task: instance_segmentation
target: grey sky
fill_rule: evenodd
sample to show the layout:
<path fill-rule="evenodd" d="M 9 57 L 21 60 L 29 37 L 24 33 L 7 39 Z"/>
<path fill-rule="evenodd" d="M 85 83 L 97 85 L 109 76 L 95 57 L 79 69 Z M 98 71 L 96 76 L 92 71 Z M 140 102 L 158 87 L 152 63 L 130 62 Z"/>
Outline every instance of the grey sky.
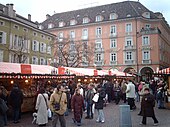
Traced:
<path fill-rule="evenodd" d="M 45 20 L 47 14 L 53 15 L 55 13 L 63 12 L 67 11 L 76 10 L 82 8 L 86 8 L 88 7 L 101 5 L 125 1 L 125 0 L 85 0 L 0 0 L 0 3 L 5 5 L 8 3 L 12 3 L 14 4 L 14 8 L 16 11 L 16 13 L 26 18 L 28 14 L 31 14 L 32 20 L 32 21 L 36 21 L 41 22 Z M 170 1 L 168 0 L 139 0 L 140 2 L 150 10 L 154 12 L 161 12 L 165 18 L 168 23 L 170 24 Z M 137 0 L 132 0 L 135 1 L 139 1 Z"/>

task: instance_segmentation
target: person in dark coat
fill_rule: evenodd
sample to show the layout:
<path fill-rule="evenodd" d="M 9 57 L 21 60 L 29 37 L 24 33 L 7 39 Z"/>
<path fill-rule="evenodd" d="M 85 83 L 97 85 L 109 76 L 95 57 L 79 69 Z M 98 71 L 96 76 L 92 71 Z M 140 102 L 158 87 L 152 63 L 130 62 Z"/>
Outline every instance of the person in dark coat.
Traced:
<path fill-rule="evenodd" d="M 154 109 L 155 105 L 155 100 L 153 95 L 151 93 L 150 95 L 150 90 L 149 88 L 145 88 L 144 90 L 144 94 L 142 98 L 141 105 L 141 111 L 139 115 L 143 116 L 142 122 L 139 124 L 144 125 L 146 125 L 147 119 L 147 117 L 152 117 L 153 121 L 154 119 L 154 124 L 155 126 L 158 125 L 158 121 L 155 115 Z"/>
<path fill-rule="evenodd" d="M 21 90 L 19 88 L 17 84 L 14 84 L 13 88 L 10 94 L 9 99 L 10 105 L 12 106 L 13 112 L 13 121 L 14 123 L 18 123 L 19 122 L 19 118 L 21 106 L 23 102 L 23 94 Z"/>
<path fill-rule="evenodd" d="M 95 104 L 95 109 L 97 109 L 98 115 L 96 122 L 100 122 L 104 123 L 105 121 L 103 109 L 104 105 L 104 99 L 106 95 L 105 90 L 99 86 L 98 87 L 96 95 L 97 93 L 99 96 L 98 100 Z"/>
<path fill-rule="evenodd" d="M 84 105 L 84 101 L 83 97 L 80 93 L 80 89 L 78 88 L 75 89 L 75 94 L 73 96 L 71 100 L 71 106 L 72 110 L 74 113 L 74 118 L 73 119 L 74 123 L 76 123 L 79 127 L 81 125 L 81 121 L 83 113 Z"/>

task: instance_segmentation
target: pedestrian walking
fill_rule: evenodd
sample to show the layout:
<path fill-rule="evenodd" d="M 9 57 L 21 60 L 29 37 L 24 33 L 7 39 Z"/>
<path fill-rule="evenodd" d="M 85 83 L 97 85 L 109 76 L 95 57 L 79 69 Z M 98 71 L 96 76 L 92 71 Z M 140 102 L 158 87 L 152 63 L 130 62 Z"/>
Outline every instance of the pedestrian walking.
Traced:
<path fill-rule="evenodd" d="M 153 121 L 154 119 L 154 124 L 152 125 L 156 126 L 158 125 L 158 121 L 155 115 L 154 109 L 155 105 L 155 100 L 153 95 L 151 94 L 150 93 L 150 89 L 146 87 L 144 90 L 144 94 L 142 98 L 141 105 L 141 111 L 139 115 L 143 116 L 142 121 L 140 124 L 141 125 L 146 125 L 147 123 L 147 117 L 152 117 Z"/>
<path fill-rule="evenodd" d="M 14 84 L 14 85 L 9 97 L 9 101 L 13 111 L 13 123 L 19 123 L 19 119 L 21 111 L 21 106 L 23 102 L 23 94 L 21 90 L 20 89 L 17 84 Z"/>
<path fill-rule="evenodd" d="M 127 85 L 126 94 L 128 105 L 130 105 L 130 110 L 132 110 L 136 109 L 135 101 L 136 93 L 135 95 L 136 90 L 135 92 L 135 86 L 132 82 L 132 80 L 129 80 Z"/>
<path fill-rule="evenodd" d="M 98 113 L 97 117 L 96 122 L 99 122 L 104 123 L 105 122 L 104 111 L 103 113 L 104 103 L 104 99 L 106 95 L 105 90 L 99 85 L 97 89 L 97 93 L 95 93 L 99 95 L 98 101 L 96 102 L 95 103 L 95 109 L 97 109 L 97 113 Z"/>
<path fill-rule="evenodd" d="M 64 87 L 60 84 L 59 84 L 52 95 L 51 94 L 50 101 L 50 108 L 53 113 L 52 122 L 52 127 L 57 127 L 58 119 L 60 122 L 60 126 L 62 127 L 66 127 L 66 121 L 64 115 L 65 111 L 66 113 L 67 105 L 67 98 L 66 93 L 62 92 L 64 91 Z"/>
<path fill-rule="evenodd" d="M 2 127 L 6 126 L 5 123 L 4 119 L 4 115 L 6 115 L 6 113 L 8 109 L 8 108 L 5 102 L 1 97 L 0 100 L 0 127 Z M 0 89 L 0 97 L 3 93 L 3 90 L 1 86 Z"/>
<path fill-rule="evenodd" d="M 76 88 L 75 93 L 72 98 L 71 101 L 71 105 L 73 113 L 74 111 L 74 116 L 73 120 L 76 125 L 77 123 L 77 126 L 81 126 L 81 121 L 83 113 L 84 107 L 84 101 L 83 97 L 80 93 L 80 88 Z"/>
<path fill-rule="evenodd" d="M 93 113 L 92 109 L 93 103 L 92 99 L 95 93 L 93 89 L 94 89 L 94 85 L 93 84 L 89 84 L 88 87 L 88 89 L 85 97 L 87 104 L 87 108 L 86 106 L 87 110 L 87 117 L 86 115 L 85 119 L 93 119 Z"/>
<path fill-rule="evenodd" d="M 48 95 L 49 94 L 45 93 L 45 89 L 43 88 L 41 88 L 37 97 L 36 103 L 36 107 L 35 108 L 37 111 L 37 117 L 36 124 L 38 124 L 40 126 L 46 126 L 46 125 L 48 122 Z"/>

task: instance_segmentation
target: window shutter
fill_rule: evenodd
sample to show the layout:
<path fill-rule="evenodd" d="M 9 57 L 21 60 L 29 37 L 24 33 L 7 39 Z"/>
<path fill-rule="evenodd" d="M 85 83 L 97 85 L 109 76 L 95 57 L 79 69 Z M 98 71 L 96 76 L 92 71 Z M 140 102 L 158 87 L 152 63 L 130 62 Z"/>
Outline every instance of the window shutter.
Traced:
<path fill-rule="evenodd" d="M 3 32 L 3 38 L 2 43 L 5 44 L 6 44 L 6 34 L 7 33 Z"/>
<path fill-rule="evenodd" d="M 44 52 L 46 53 L 47 52 L 46 49 L 46 44 L 44 42 Z"/>
<path fill-rule="evenodd" d="M 32 43 L 32 51 L 34 51 L 34 41 L 36 40 L 33 40 Z"/>
<path fill-rule="evenodd" d="M 39 51 L 39 43 L 40 42 L 36 41 L 36 51 Z"/>

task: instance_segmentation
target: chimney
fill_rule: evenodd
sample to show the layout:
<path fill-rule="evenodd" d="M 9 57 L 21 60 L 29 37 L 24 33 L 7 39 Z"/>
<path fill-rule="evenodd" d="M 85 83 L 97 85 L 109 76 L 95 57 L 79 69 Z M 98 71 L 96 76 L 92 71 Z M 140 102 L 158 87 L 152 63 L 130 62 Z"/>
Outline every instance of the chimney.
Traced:
<path fill-rule="evenodd" d="M 32 21 L 31 20 L 31 14 L 28 14 L 28 20 Z"/>
<path fill-rule="evenodd" d="M 9 4 L 8 9 L 8 15 L 11 17 L 15 16 L 12 14 L 14 13 L 13 10 L 13 4 Z"/>
<path fill-rule="evenodd" d="M 50 17 L 50 15 L 48 13 L 46 16 L 46 19 L 49 19 Z"/>

